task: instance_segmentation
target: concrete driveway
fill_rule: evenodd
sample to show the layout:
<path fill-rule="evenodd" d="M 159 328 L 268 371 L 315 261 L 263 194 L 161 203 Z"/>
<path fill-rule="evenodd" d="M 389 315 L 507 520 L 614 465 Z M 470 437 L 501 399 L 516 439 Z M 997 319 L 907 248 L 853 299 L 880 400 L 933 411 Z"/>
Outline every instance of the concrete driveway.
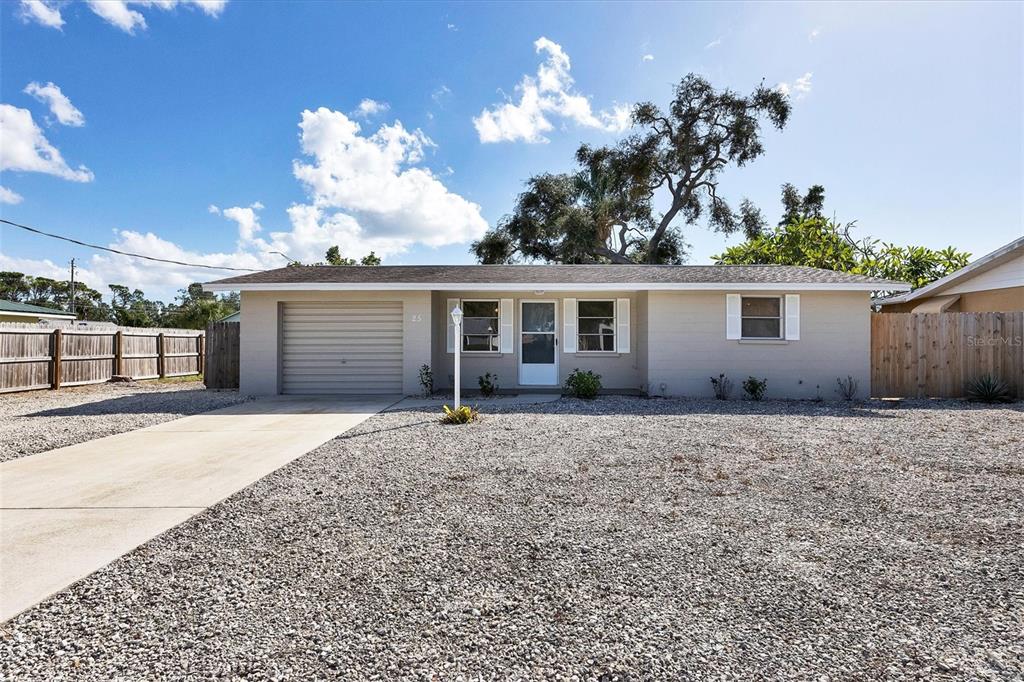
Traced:
<path fill-rule="evenodd" d="M 0 467 L 0 621 L 6 620 L 100 568 L 134 548 L 362 422 L 395 402 L 397 398 L 353 399 L 288 398 L 280 397 L 251 402 L 5 462 Z"/>

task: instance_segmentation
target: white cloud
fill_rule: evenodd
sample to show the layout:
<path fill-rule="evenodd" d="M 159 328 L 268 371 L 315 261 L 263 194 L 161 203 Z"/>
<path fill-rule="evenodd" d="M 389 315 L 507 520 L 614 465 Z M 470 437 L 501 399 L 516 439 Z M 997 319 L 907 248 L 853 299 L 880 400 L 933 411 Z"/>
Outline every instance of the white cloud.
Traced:
<path fill-rule="evenodd" d="M 797 79 L 791 84 L 787 82 L 781 82 L 775 87 L 779 92 L 798 100 L 803 98 L 812 91 L 812 72 L 808 72 Z"/>
<path fill-rule="evenodd" d="M 385 112 L 390 109 L 390 105 L 386 102 L 378 101 L 369 98 L 365 98 L 360 103 L 356 109 L 351 115 L 363 118 L 367 118 Z"/>
<path fill-rule="evenodd" d="M 59 150 L 48 141 L 34 121 L 29 111 L 6 104 L 0 104 L 0 135 L 3 139 L 3 143 L 0 147 L 0 170 L 14 171 L 38 172 L 54 175 L 74 182 L 91 182 L 94 178 L 93 173 L 83 165 L 73 170 L 64 160 Z"/>
<path fill-rule="evenodd" d="M 530 143 L 548 142 L 544 134 L 554 128 L 550 117 L 564 118 L 582 126 L 619 133 L 628 127 L 630 106 L 616 104 L 611 111 L 593 112 L 588 96 L 574 92 L 574 80 L 570 74 L 570 59 L 561 46 L 542 36 L 534 44 L 536 53 L 546 55 L 535 76 L 525 75 L 516 87 L 519 97 L 518 103 L 509 101 L 485 110 L 473 119 L 480 141 L 484 143 L 521 140 Z"/>
<path fill-rule="evenodd" d="M 722 37 L 720 37 L 713 40 L 706 45 L 704 49 L 712 49 L 717 47 L 721 45 L 722 41 Z"/>
<path fill-rule="evenodd" d="M 23 197 L 17 193 L 3 186 L 0 186 L 0 203 L 15 205 L 20 203 L 23 201 Z"/>
<path fill-rule="evenodd" d="M 649 54 L 644 54 L 642 57 L 642 61 L 645 62 L 649 62 L 654 61 L 655 58 L 653 54 L 647 53 Z"/>
<path fill-rule="evenodd" d="M 188 6 L 195 7 L 208 16 L 217 17 L 222 13 L 227 4 L 227 0 L 87 0 L 90 9 L 97 15 L 112 25 L 130 34 L 134 33 L 136 29 L 147 29 L 145 18 L 141 12 L 130 7 L 155 8 L 163 10 L 171 10 L 179 6 Z"/>
<path fill-rule="evenodd" d="M 62 125 L 78 127 L 85 125 L 85 118 L 81 111 L 77 109 L 63 93 L 60 88 L 50 81 L 44 86 L 32 81 L 24 90 L 25 93 L 46 104 Z"/>
<path fill-rule="evenodd" d="M 245 244 L 252 241 L 257 233 L 262 230 L 256 211 L 261 210 L 265 207 L 259 202 L 256 202 L 247 207 L 232 207 L 223 210 L 222 215 L 227 218 L 233 220 L 238 224 L 239 238 L 240 243 Z"/>
<path fill-rule="evenodd" d="M 808 35 L 808 40 L 813 43 L 821 34 L 821 27 L 815 27 L 810 31 Z"/>
<path fill-rule="evenodd" d="M 341 112 L 322 108 L 301 113 L 300 144 L 304 159 L 293 162 L 293 173 L 307 191 L 307 201 L 287 208 L 288 227 L 273 230 L 260 202 L 222 208 L 212 203 L 205 208 L 211 214 L 222 216 L 232 223 L 237 235 L 235 247 L 228 252 L 205 253 L 188 249 L 155 234 L 119 228 L 107 246 L 121 250 L 191 263 L 239 268 L 268 269 L 284 265 L 276 250 L 307 263 L 323 261 L 327 249 L 336 243 L 346 257 L 360 258 L 372 251 L 386 258 L 403 253 L 416 243 L 436 247 L 478 239 L 488 228 L 478 205 L 447 189 L 439 176 L 422 164 L 433 143 L 421 130 L 406 130 L 399 121 L 379 126 L 373 133 L 363 131 L 360 124 Z M 151 299 L 172 301 L 177 290 L 193 282 L 208 281 L 238 273 L 142 260 L 109 253 L 98 253 L 82 264 L 82 280 L 105 293 L 107 284 L 116 283 L 143 290 Z M 27 273 L 66 278 L 66 273 L 50 261 L 13 259 L 0 254 L 0 269 L 15 269 Z"/>
<path fill-rule="evenodd" d="M 109 23 L 130 34 L 134 33 L 137 28 L 145 29 L 147 25 L 144 17 L 140 12 L 130 9 L 125 0 L 88 0 L 88 5 L 93 12 Z"/>
<path fill-rule="evenodd" d="M 44 26 L 52 28 L 60 29 L 65 23 L 59 10 L 58 6 L 39 0 L 21 0 L 20 7 L 20 15 L 23 20 L 27 22 L 32 21 Z"/>
<path fill-rule="evenodd" d="M 436 145 L 420 130 L 407 131 L 400 121 L 381 126 L 373 135 L 362 135 L 360 126 L 342 113 L 321 108 L 316 111 L 303 111 L 300 138 L 303 153 L 312 158 L 311 164 L 297 161 L 293 164 L 294 175 L 306 186 L 316 210 L 341 209 L 344 213 L 346 229 L 356 229 L 366 238 L 385 240 L 380 250 L 394 254 L 415 243 L 438 246 L 469 241 L 482 235 L 488 225 L 480 213 L 480 207 L 449 191 L 431 170 L 420 165 L 427 149 Z M 302 219 L 308 221 L 311 215 L 307 212 Z"/>
<path fill-rule="evenodd" d="M 452 90 L 446 85 L 442 84 L 432 92 L 431 99 L 436 103 L 440 105 L 452 94 Z"/>
<path fill-rule="evenodd" d="M 456 32 L 459 30 L 458 28 L 455 24 L 451 23 L 447 23 L 447 29 L 450 31 Z"/>

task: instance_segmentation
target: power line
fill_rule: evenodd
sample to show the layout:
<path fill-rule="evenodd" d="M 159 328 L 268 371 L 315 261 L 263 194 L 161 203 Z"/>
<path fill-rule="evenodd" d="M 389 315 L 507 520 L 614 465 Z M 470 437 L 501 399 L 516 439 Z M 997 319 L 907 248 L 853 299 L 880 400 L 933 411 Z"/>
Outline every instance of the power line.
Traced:
<path fill-rule="evenodd" d="M 224 270 L 248 272 L 257 272 L 261 270 L 246 268 L 242 268 L 192 263 L 126 252 L 111 248 L 85 242 L 61 235 L 50 233 L 31 227 L 0 218 L 0 223 L 6 224 L 15 227 L 34 233 L 83 246 L 90 248 L 101 250 L 125 256 L 139 258 L 157 262 L 161 262 L 191 267 L 205 268 L 215 270 Z"/>

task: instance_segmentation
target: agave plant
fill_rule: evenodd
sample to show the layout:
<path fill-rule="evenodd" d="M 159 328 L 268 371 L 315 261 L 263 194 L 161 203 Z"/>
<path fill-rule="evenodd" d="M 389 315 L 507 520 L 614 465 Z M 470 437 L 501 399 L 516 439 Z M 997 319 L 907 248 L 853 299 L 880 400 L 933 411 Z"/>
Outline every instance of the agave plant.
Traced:
<path fill-rule="evenodd" d="M 443 414 L 441 422 L 445 424 L 465 424 L 476 420 L 480 413 L 475 409 L 469 406 L 465 405 L 453 409 L 447 405 L 443 405 Z"/>
<path fill-rule="evenodd" d="M 1009 387 L 1006 382 L 989 374 L 985 374 L 968 381 L 966 389 L 968 399 L 975 402 L 992 403 L 999 403 L 1010 402 L 1012 398 Z"/>

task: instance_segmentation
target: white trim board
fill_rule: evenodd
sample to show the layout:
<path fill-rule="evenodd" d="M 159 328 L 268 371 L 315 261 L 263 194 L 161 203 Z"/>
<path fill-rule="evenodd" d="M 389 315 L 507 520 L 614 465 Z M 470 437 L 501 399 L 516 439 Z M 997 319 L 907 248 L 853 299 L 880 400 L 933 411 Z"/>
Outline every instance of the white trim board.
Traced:
<path fill-rule="evenodd" d="M 911 291 L 910 284 L 894 282 L 885 284 L 865 283 L 620 283 L 472 283 L 350 283 L 305 282 L 301 283 L 251 283 L 231 284 L 209 283 L 203 285 L 204 290 L 210 292 L 249 291 L 484 291 L 506 292 L 595 291 L 769 291 L 789 292 L 812 291 Z"/>

